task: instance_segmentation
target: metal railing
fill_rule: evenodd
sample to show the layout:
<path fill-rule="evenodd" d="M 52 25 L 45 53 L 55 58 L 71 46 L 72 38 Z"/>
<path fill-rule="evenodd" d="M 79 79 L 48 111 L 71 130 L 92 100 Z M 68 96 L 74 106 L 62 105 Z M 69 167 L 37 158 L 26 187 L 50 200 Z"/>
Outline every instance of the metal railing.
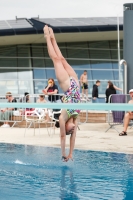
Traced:
<path fill-rule="evenodd" d="M 119 133 L 117 129 L 115 127 L 116 125 L 120 125 L 123 124 L 124 114 L 125 116 L 125 111 L 110 111 L 112 110 L 108 111 L 107 120 L 108 120 L 109 128 L 105 131 L 106 133 L 109 129 L 113 128 L 114 129 Z M 120 95 L 118 94 L 114 94 L 113 96 L 117 97 L 116 98 L 120 96 L 121 97 L 123 96 L 124 97 L 122 101 L 122 98 L 121 99 L 121 101 L 117 100 L 116 102 L 112 102 L 112 95 L 111 95 L 109 96 L 108 103 L 128 103 L 128 102 L 130 99 L 130 95 L 128 94 L 124 94 Z M 115 114 L 116 116 L 116 119 L 115 116 L 114 117 Z M 114 112 L 114 114 L 113 116 L 113 114 Z"/>
<path fill-rule="evenodd" d="M 18 124 L 24 120 L 24 109 L 21 108 L 21 105 L 20 108 L 0 108 L 0 122 L 6 123 L 8 122 L 13 125 L 10 127 L 14 127 L 17 123 L 17 125 L 20 125 Z M 5 95 L 0 95 L 0 103 L 7 102 L 7 96 L 12 96 L 14 100 L 15 98 L 17 104 L 17 102 L 22 102 L 22 103 L 24 102 L 22 97 L 23 96 L 18 94 L 18 95 L 7 94 Z M 11 101 L 10 103 L 12 103 Z"/>
<path fill-rule="evenodd" d="M 45 97 L 46 101 L 50 102 L 53 103 L 51 102 L 61 103 L 61 99 L 63 95 L 63 93 L 58 93 L 60 94 L 45 95 Z M 79 124 L 85 123 L 88 122 L 88 110 L 81 110 L 80 114 L 79 115 L 78 120 Z M 36 101 L 40 98 L 38 97 L 42 94 L 30 94 L 29 97 L 29 102 L 31 103 L 35 102 L 33 103 L 38 102 Z M 89 102 L 88 101 L 84 99 L 83 101 L 81 98 L 81 103 L 91 103 Z M 50 111 L 52 112 L 56 110 L 52 109 Z M 58 96 L 57 100 L 58 99 L 57 101 L 56 99 L 57 95 Z M 80 119 L 83 118 L 84 118 L 84 120 Z M 50 100 L 49 98 L 50 96 Z M 54 97 L 56 98 L 53 98 Z"/>
<path fill-rule="evenodd" d="M 42 91 L 45 87 L 47 84 L 47 79 L 0 79 L 0 93 L 3 94 L 5 92 L 11 91 L 13 93 L 17 95 L 18 94 L 23 94 L 25 92 L 34 93 L 39 94 L 37 93 L 42 93 Z M 105 96 L 105 91 L 107 87 L 107 81 L 109 80 L 100 80 L 101 82 L 101 84 L 99 88 L 99 94 L 101 97 Z M 95 79 L 93 80 L 89 80 L 89 87 L 88 89 L 89 93 L 89 97 L 91 97 L 92 89 L 93 85 L 96 81 Z M 123 88 L 123 83 L 122 79 L 121 81 L 112 80 L 113 83 L 118 87 Z M 57 79 L 53 79 L 55 80 L 55 84 L 58 85 L 58 83 Z M 59 87 L 59 92 L 62 93 L 62 91 Z"/>
<path fill-rule="evenodd" d="M 16 109 L 17 108 L 8 109 L 10 108 L 4 108 L 6 109 L 0 108 L 0 122 L 4 122 L 2 123 L 9 122 L 11 125 L 12 123 L 12 127 L 16 126 L 14 125 L 19 125 L 19 123 L 25 120 L 25 112 L 28 111 L 32 111 L 36 108 L 33 109 L 33 108 L 22 109 L 20 104 L 20 107 Z M 39 98 L 40 100 L 40 96 L 45 96 L 45 100 L 52 103 L 52 102 L 60 103 L 63 95 L 62 93 L 58 94 L 49 95 L 37 94 L 31 94 L 25 95 L 27 96 L 21 95 L 11 94 L 14 99 L 16 99 L 17 102 L 15 103 L 26 103 L 24 102 L 31 103 L 36 103 Z M 86 110 L 82 110 L 79 115 L 78 120 L 80 124 L 88 122 L 88 111 Z M 7 95 L 0 95 L 0 103 L 8 102 L 6 96 L 9 96 Z M 55 97 L 55 99 L 58 95 L 58 100 L 54 101 L 53 101 L 53 97 Z M 87 101 L 86 100 L 82 100 L 81 103 L 87 103 Z M 56 111 L 53 109 L 49 109 L 50 112 Z M 28 96 L 28 101 L 26 100 L 27 98 Z M 50 97 L 51 99 L 48 98 Z M 44 109 L 46 108 L 41 108 Z M 31 127 L 31 124 L 30 125 Z"/>

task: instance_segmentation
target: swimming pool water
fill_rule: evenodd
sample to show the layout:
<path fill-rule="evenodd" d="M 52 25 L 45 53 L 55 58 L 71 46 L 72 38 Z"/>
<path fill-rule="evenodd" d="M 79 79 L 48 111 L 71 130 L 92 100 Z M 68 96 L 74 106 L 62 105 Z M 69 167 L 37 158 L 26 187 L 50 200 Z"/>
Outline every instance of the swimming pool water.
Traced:
<path fill-rule="evenodd" d="M 0 144 L 0 200 L 21 200 L 25 199 L 28 200 L 32 199 L 39 200 L 50 200 L 54 199 L 69 200 L 80 200 L 78 199 L 97 200 L 103 199 L 110 200 L 128 200 L 133 199 L 133 155 L 116 153 L 111 153 L 91 151 L 86 151 L 74 150 L 74 162 L 70 161 L 66 163 L 62 162 L 60 158 L 60 149 L 26 145 L 4 144 Z"/>

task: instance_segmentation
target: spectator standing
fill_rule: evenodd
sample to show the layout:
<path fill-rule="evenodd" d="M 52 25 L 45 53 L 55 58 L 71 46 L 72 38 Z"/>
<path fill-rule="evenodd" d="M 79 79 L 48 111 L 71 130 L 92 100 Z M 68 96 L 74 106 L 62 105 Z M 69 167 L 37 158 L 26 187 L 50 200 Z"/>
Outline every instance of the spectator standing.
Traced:
<path fill-rule="evenodd" d="M 117 87 L 118 86 L 116 86 L 110 81 L 108 81 L 107 89 L 108 87 L 109 89 L 109 84 L 113 84 L 114 89 L 120 91 L 122 91 L 122 89 Z"/>
<path fill-rule="evenodd" d="M 58 87 L 55 83 L 53 78 L 49 78 L 48 80 L 48 84 L 45 88 L 45 89 L 41 91 L 46 95 L 48 95 L 48 100 L 51 102 L 60 102 L 60 100 L 59 95 L 55 95 L 59 93 Z"/>
<path fill-rule="evenodd" d="M 105 92 L 106 98 L 106 103 L 108 103 L 109 97 L 111 94 L 116 94 L 116 88 L 115 90 L 114 86 L 112 82 L 107 83 L 109 84 L 109 86 L 106 90 Z M 111 100 L 111 99 L 110 98 L 110 100 Z"/>
<path fill-rule="evenodd" d="M 6 121 L 5 121 L 3 125 L 0 127 L 5 128 L 9 128 L 10 126 L 8 121 L 11 116 L 13 115 L 13 111 L 18 109 L 16 108 L 3 108 L 5 109 L 1 109 L 0 114 L 0 120 L 8 120 Z M 9 103 L 13 103 L 18 101 L 12 96 L 11 92 L 7 92 L 6 94 L 6 98 L 8 101 L 7 102 Z"/>
<path fill-rule="evenodd" d="M 98 99 L 99 95 L 98 88 L 100 85 L 100 81 L 98 80 L 97 79 L 96 84 L 93 85 L 92 94 L 92 102 L 94 103 L 98 103 Z"/>
<path fill-rule="evenodd" d="M 84 70 L 84 71 L 80 78 L 80 83 L 82 90 L 82 97 L 84 100 L 84 94 L 86 99 L 87 100 L 91 101 L 90 100 L 88 97 L 88 83 L 87 70 Z"/>

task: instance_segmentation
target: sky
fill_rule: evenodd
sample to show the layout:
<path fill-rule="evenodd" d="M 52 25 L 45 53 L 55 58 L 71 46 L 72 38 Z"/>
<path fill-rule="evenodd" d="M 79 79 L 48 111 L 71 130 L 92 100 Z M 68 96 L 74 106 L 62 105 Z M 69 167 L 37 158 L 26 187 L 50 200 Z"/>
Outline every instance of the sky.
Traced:
<path fill-rule="evenodd" d="M 6 20 L 15 19 L 16 17 L 21 18 L 30 18 L 34 17 L 45 18 L 61 18 L 92 17 L 112 17 L 123 16 L 123 4 L 126 3 L 131 3 L 131 0 L 79 0 L 0 0 L 0 20 Z"/>

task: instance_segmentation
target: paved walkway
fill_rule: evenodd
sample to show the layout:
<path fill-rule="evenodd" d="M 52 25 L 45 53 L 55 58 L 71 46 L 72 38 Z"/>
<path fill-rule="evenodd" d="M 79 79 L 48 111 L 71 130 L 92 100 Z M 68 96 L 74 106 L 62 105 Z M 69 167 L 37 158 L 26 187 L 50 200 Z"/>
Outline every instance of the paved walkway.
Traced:
<path fill-rule="evenodd" d="M 108 124 L 104 123 L 99 124 L 93 123 L 88 123 L 86 124 L 78 126 L 81 128 L 77 132 L 77 134 L 75 148 L 80 149 L 90 150 L 103 151 L 117 152 L 128 153 L 133 154 L 133 127 L 132 129 L 128 128 L 128 135 L 122 137 L 118 136 L 118 134 L 115 130 L 111 129 L 106 133 L 105 134 L 105 130 L 110 126 Z M 48 134 L 47 129 L 43 128 L 40 129 L 40 135 L 39 133 L 39 129 L 35 129 L 35 137 L 34 134 L 34 130 L 33 128 L 29 129 L 26 130 L 25 138 L 24 135 L 25 129 L 23 128 L 0 128 L 0 142 L 3 143 L 12 143 L 21 144 L 38 145 L 45 146 L 58 147 L 60 148 L 60 146 L 59 129 L 55 129 L 55 134 L 52 134 L 51 138 Z M 67 136 L 67 146 L 69 146 L 69 136 Z M 118 130 L 120 131 L 122 130 L 122 126 L 118 126 Z"/>

